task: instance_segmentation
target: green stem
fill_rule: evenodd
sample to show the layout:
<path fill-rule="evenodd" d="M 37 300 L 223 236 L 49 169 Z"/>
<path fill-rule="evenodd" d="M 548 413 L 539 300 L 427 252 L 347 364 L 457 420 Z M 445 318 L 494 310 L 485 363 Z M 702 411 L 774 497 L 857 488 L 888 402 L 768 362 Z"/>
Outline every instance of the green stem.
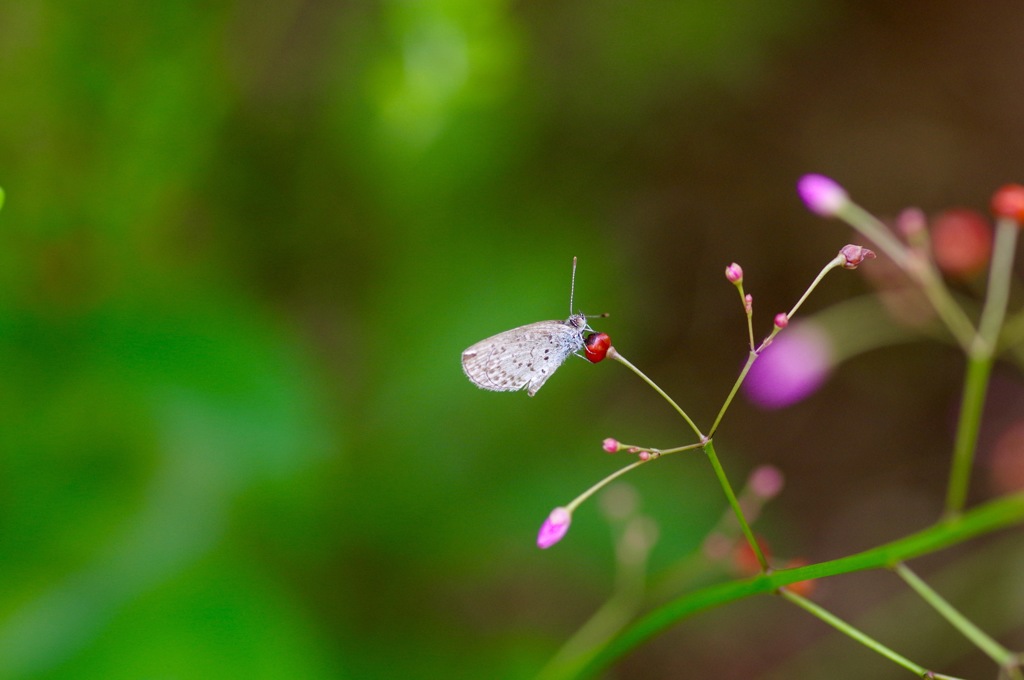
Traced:
<path fill-rule="evenodd" d="M 846 557 L 796 568 L 776 570 L 747 579 L 726 582 L 689 592 L 652 610 L 624 630 L 581 668 L 567 677 L 589 677 L 597 675 L 599 671 L 664 630 L 697 613 L 754 595 L 770 593 L 781 587 L 801 581 L 872 569 L 891 568 L 899 562 L 935 552 L 985 534 L 1024 523 L 1024 491 L 977 506 L 957 517 L 943 521 L 910 536 Z"/>
<path fill-rule="evenodd" d="M 676 411 L 687 423 L 699 438 L 703 440 L 704 436 L 694 422 L 668 394 L 664 392 L 661 388 L 630 362 L 624 358 L 621 354 L 612 347 L 608 351 L 606 356 L 610 357 L 620 362 L 636 374 L 669 403 Z"/>
<path fill-rule="evenodd" d="M 771 342 L 781 329 L 775 326 L 767 338 L 759 347 L 755 348 L 749 314 L 748 315 L 748 324 L 750 336 L 750 343 L 751 351 L 745 364 L 718 413 L 708 434 L 709 438 L 713 436 L 755 361 L 763 349 Z M 831 270 L 844 264 L 846 260 L 843 255 L 839 254 L 823 267 L 787 315 L 787 319 L 791 319 L 809 296 Z M 742 287 L 740 291 L 742 296 Z"/>
<path fill-rule="evenodd" d="M 741 300 L 741 305 L 743 306 L 745 315 L 748 334 L 748 340 L 751 351 L 753 351 L 755 346 L 754 343 L 753 327 L 752 322 L 752 310 L 748 309 L 746 302 L 746 297 L 741 280 L 735 285 Z"/>
<path fill-rule="evenodd" d="M 574 512 L 582 503 L 599 490 L 604 487 L 617 478 L 642 465 L 654 459 L 647 460 L 638 460 L 618 470 L 607 476 L 595 484 L 578 496 L 565 507 L 570 513 Z"/>
<path fill-rule="evenodd" d="M 894 570 L 901 578 L 967 638 L 998 664 L 1003 667 L 1009 667 L 1017 661 L 1015 655 L 998 643 L 965 617 L 903 563 L 895 565 Z"/>
<path fill-rule="evenodd" d="M 979 323 L 979 337 L 987 345 L 988 354 L 993 355 L 1004 322 L 1008 300 L 1019 227 L 1014 221 L 1005 218 L 998 220 L 992 256 L 986 298 Z"/>
<path fill-rule="evenodd" d="M 976 338 L 976 331 L 973 324 L 960 306 L 952 296 L 932 263 L 922 260 L 912 264 L 908 270 L 910 274 L 916 278 L 921 285 L 922 291 L 963 350 L 970 353 Z"/>
<path fill-rule="evenodd" d="M 758 356 L 757 352 L 752 350 L 749 354 L 746 362 L 719 411 L 711 427 L 708 437 L 713 437 L 726 412 L 730 406 L 737 393 Z"/>
<path fill-rule="evenodd" d="M 888 228 L 870 213 L 851 201 L 838 212 L 838 216 L 874 243 L 900 267 L 909 273 L 920 282 L 923 290 L 933 307 L 962 347 L 968 351 L 975 336 L 974 327 L 970 320 L 952 297 L 932 263 L 924 259 L 919 252 L 910 250 L 894 236 Z"/>
<path fill-rule="evenodd" d="M 946 515 L 955 516 L 962 512 L 965 506 L 973 461 L 987 388 L 993 362 L 990 357 L 981 357 L 969 356 L 954 446 L 953 456 L 946 501 Z"/>
<path fill-rule="evenodd" d="M 846 261 L 845 255 L 839 254 L 828 263 L 817 275 L 790 311 L 788 312 L 787 317 L 791 319 L 828 272 L 835 268 L 843 265 Z"/>
<path fill-rule="evenodd" d="M 767 572 L 769 568 L 767 561 L 747 521 L 737 498 L 717 457 L 713 444 L 710 440 L 705 443 L 704 449 L 713 467 L 719 482 L 734 512 L 743 532 L 763 571 Z"/>
<path fill-rule="evenodd" d="M 838 617 L 811 601 L 798 595 L 790 590 L 783 588 L 778 591 L 781 596 L 796 605 L 860 643 L 901 666 L 921 677 L 935 678 L 945 676 L 938 676 L 919 665 L 902 656 Z"/>
<path fill-rule="evenodd" d="M 836 215 L 870 240 L 891 258 L 900 268 L 905 268 L 909 259 L 909 252 L 906 246 L 897 239 L 888 228 L 873 215 L 851 201 L 845 204 Z"/>
<path fill-rule="evenodd" d="M 1005 317 L 1016 246 L 1018 228 L 1012 220 L 1003 219 L 998 222 L 986 297 L 977 333 L 967 349 L 968 363 L 955 442 L 946 503 L 946 513 L 952 515 L 960 513 L 965 505 L 987 389 L 996 347 Z"/>

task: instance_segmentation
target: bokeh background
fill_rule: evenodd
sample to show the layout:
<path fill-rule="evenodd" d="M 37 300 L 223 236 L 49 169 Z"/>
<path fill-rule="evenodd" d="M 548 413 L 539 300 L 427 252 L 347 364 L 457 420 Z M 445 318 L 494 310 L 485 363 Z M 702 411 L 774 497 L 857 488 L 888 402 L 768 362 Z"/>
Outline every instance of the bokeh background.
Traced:
<path fill-rule="evenodd" d="M 804 172 L 826 172 L 881 216 L 915 204 L 930 213 L 955 205 L 983 209 L 997 185 L 1024 179 L 1024 4 L 1011 0 L 974 4 L 949 0 L 601 1 L 410 0 L 385 2 L 133 3 L 28 0 L 0 5 L 0 253 L 0 678 L 531 678 L 610 593 L 616 576 L 609 522 L 596 501 L 578 510 L 569 537 L 548 552 L 535 549 L 535 531 L 548 512 L 626 462 L 600 450 L 603 437 L 663 447 L 691 442 L 688 430 L 659 398 L 617 364 L 570 360 L 537 396 L 480 392 L 461 375 L 459 352 L 487 335 L 531 321 L 567 317 L 571 257 L 579 256 L 575 307 L 612 315 L 596 325 L 707 428 L 745 356 L 744 318 L 723 266 L 742 263 L 761 335 L 851 234 L 801 208 L 793 184 Z M 759 463 L 777 465 L 787 484 L 758 525 L 776 554 L 816 561 L 839 557 L 922 528 L 940 513 L 963 360 L 943 342 L 915 341 L 850 356 L 815 395 L 787 409 L 765 411 L 741 398 L 715 440 L 736 485 Z M 609 670 L 609 678 L 902 677 L 906 673 L 776 599 L 762 597 L 688 620 Z M 994 677 L 995 670 L 886 573 L 839 577 L 819 584 L 814 597 L 921 664 L 970 677 Z M 1024 648 L 1021 535 L 1011 531 L 914 564 L 967 613 L 1011 647 Z M 659 528 L 652 569 L 694 552 L 726 507 L 705 459 L 677 455 L 629 476 L 638 507 Z M 998 368 L 971 500 L 1002 494 L 1012 461 L 990 475 L 996 442 L 1024 416 L 1019 370 Z M 806 305 L 808 316 L 868 293 L 878 284 L 862 271 L 832 275 Z M 881 314 L 834 328 L 850 338 L 893 322 Z"/>

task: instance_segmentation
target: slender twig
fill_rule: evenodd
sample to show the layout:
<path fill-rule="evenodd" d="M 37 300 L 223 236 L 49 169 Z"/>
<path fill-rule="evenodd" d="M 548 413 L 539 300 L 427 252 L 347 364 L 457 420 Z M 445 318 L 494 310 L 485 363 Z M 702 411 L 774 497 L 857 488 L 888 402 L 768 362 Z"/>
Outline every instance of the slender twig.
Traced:
<path fill-rule="evenodd" d="M 955 678 L 935 673 L 909 660 L 861 631 L 813 602 L 783 587 L 778 592 L 784 598 L 850 637 L 869 648 L 922 678 L 934 678 L 950 680 L 960 680 Z"/>
<path fill-rule="evenodd" d="M 642 379 L 670 404 L 676 411 L 687 423 L 699 438 L 703 439 L 704 437 L 700 430 L 694 422 L 678 404 L 654 382 L 630 362 L 623 357 L 614 347 L 608 349 L 606 356 L 615 359 L 627 367 Z"/>
<path fill-rule="evenodd" d="M 743 532 L 763 571 L 767 571 L 769 567 L 766 559 L 748 523 L 738 500 L 719 461 L 714 448 L 713 442 L 709 440 L 704 447 L 705 452 L 714 469 L 717 478 L 734 512 Z"/>
<path fill-rule="evenodd" d="M 895 565 L 893 570 L 928 603 L 973 643 L 994 661 L 1002 667 L 1008 667 L 1016 661 L 1016 656 L 985 633 L 956 609 L 902 562 Z"/>

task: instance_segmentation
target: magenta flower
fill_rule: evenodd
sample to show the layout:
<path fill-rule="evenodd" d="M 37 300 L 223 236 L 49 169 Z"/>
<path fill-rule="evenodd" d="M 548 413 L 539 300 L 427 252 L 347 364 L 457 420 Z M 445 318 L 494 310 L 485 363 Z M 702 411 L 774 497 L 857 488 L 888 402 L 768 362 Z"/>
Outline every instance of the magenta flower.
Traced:
<path fill-rule="evenodd" d="M 743 271 L 740 265 L 736 263 L 732 263 L 726 267 L 725 274 L 727 279 L 732 283 L 737 284 L 741 282 L 743 278 Z"/>
<path fill-rule="evenodd" d="M 558 507 L 553 510 L 543 524 L 538 534 L 537 541 L 538 548 L 544 549 L 548 548 L 560 541 L 566 534 L 571 523 L 571 514 L 565 507 Z"/>
<path fill-rule="evenodd" d="M 800 178 L 797 185 L 798 192 L 802 200 L 811 211 L 826 217 L 835 216 L 838 212 L 849 200 L 847 192 L 835 181 L 825 176 L 818 174 L 808 174 Z"/>
<path fill-rule="evenodd" d="M 818 389 L 828 376 L 833 365 L 832 344 L 826 332 L 814 324 L 805 322 L 778 336 L 762 353 L 751 369 L 744 384 L 744 391 L 750 400 L 766 409 L 784 408 L 803 399 Z"/>
<path fill-rule="evenodd" d="M 605 438 L 603 442 L 602 446 L 605 451 L 609 453 L 614 453 L 618 451 L 620 447 L 619 443 L 616 439 L 612 438 Z"/>

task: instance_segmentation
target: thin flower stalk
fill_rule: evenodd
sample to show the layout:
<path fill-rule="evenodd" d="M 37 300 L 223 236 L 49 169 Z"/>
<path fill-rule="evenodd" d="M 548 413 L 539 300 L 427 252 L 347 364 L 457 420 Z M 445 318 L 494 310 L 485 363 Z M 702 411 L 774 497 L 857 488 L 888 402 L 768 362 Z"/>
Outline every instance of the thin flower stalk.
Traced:
<path fill-rule="evenodd" d="M 732 402 L 747 376 L 751 368 L 763 349 L 767 346 L 782 329 L 776 324 L 767 338 L 755 349 L 751 340 L 751 351 L 742 369 L 720 409 L 710 429 L 708 437 L 713 437 Z M 792 308 L 786 315 L 787 320 L 791 319 L 810 295 L 830 271 L 845 264 L 846 260 L 845 255 L 839 254 L 825 265 Z"/>
<path fill-rule="evenodd" d="M 946 513 L 951 516 L 960 513 L 965 506 L 988 384 L 993 366 L 997 344 L 1005 318 L 1017 238 L 1018 227 L 1013 220 L 1002 218 L 998 222 L 986 298 L 982 311 L 979 329 L 968 350 L 968 362 L 956 435 L 946 503 Z"/>
<path fill-rule="evenodd" d="M 893 570 L 930 605 L 951 624 L 1002 668 L 1011 669 L 1018 663 L 1017 656 L 981 630 L 935 591 L 904 563 L 900 562 L 894 566 Z M 1018 668 L 1016 677 L 1021 677 Z"/>
<path fill-rule="evenodd" d="M 686 422 L 698 437 L 703 440 L 705 438 L 695 423 L 677 403 L 654 382 L 612 347 L 608 351 L 606 355 L 620 362 L 637 375 L 669 403 Z"/>
<path fill-rule="evenodd" d="M 736 516 L 742 531 L 754 554 L 757 559 L 762 571 L 768 571 L 769 567 L 767 560 L 747 521 L 744 513 L 728 479 L 719 461 L 712 441 L 708 440 L 704 446 L 704 450 L 710 461 L 720 484 Z"/>
<path fill-rule="evenodd" d="M 974 325 L 953 298 L 932 262 L 911 251 L 892 234 L 886 226 L 870 213 L 852 201 L 843 206 L 836 214 L 861 234 L 870 239 L 902 269 L 906 271 L 920 283 L 923 291 L 936 311 L 943 320 L 960 345 L 966 350 L 970 348 L 975 336 Z"/>
<path fill-rule="evenodd" d="M 904 657 L 813 602 L 785 588 L 781 588 L 778 592 L 782 597 L 886 658 L 913 673 L 918 677 L 942 680 L 963 680 L 953 677 L 936 673 L 925 668 Z"/>

